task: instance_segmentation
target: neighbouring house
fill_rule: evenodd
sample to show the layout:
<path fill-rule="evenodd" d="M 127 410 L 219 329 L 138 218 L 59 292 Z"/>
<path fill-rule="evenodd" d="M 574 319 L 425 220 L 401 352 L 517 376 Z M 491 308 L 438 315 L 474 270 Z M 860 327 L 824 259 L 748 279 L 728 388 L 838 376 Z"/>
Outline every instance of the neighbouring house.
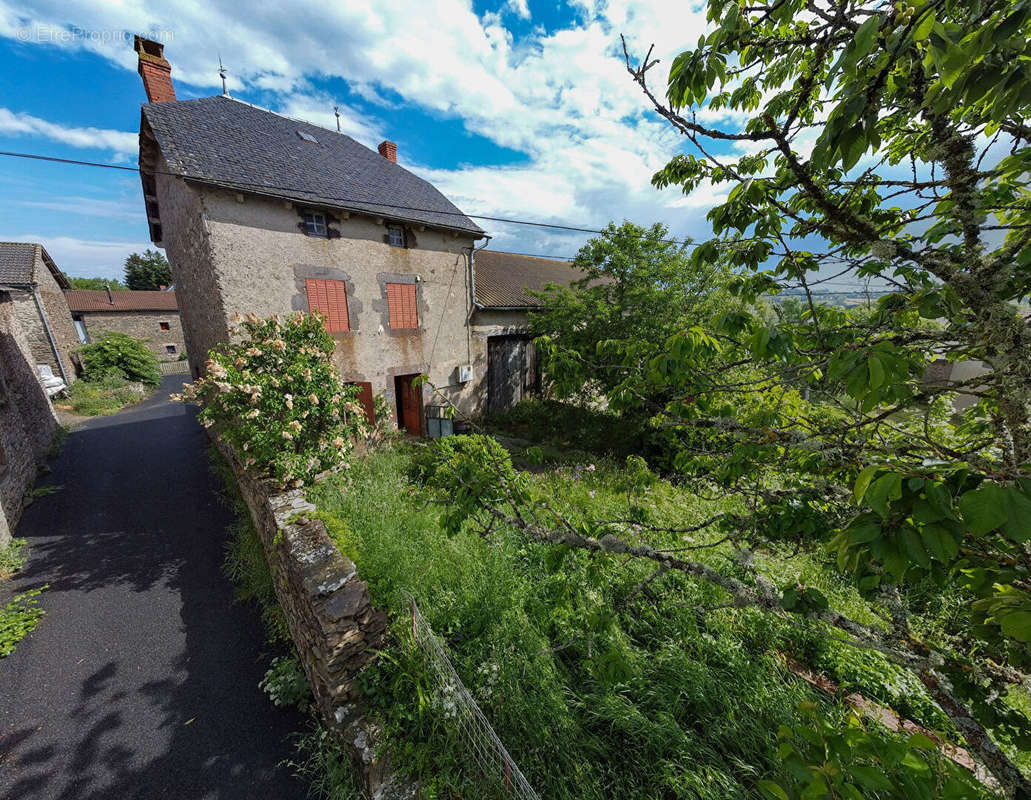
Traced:
<path fill-rule="evenodd" d="M 58 426 L 53 409 L 39 380 L 31 345 L 31 340 L 22 327 L 14 296 L 17 292 L 0 287 L 0 548 L 8 542 L 21 514 L 25 492 L 30 488 L 53 442 Z"/>
<path fill-rule="evenodd" d="M 69 385 L 76 379 L 76 371 L 71 355 L 79 343 L 64 293 L 69 287 L 68 281 L 41 244 L 2 242 L 0 246 L 0 289 L 8 292 L 13 303 L 14 312 L 27 340 L 32 365 L 46 365 Z"/>
<path fill-rule="evenodd" d="M 540 291 L 548 284 L 568 286 L 574 281 L 583 277 L 583 273 L 564 261 L 484 249 L 474 252 L 472 336 L 479 346 L 474 349 L 485 359 L 478 365 L 485 374 L 486 403 L 484 408 L 489 414 L 503 411 L 540 390 L 540 376 L 535 351 L 530 334 L 529 313 L 540 306 L 540 301 L 526 290 Z"/>
<path fill-rule="evenodd" d="M 173 273 L 191 372 L 200 375 L 209 350 L 231 339 L 234 316 L 250 313 L 264 316 L 300 311 L 321 311 L 336 342 L 335 362 L 344 379 L 359 385 L 369 414 L 373 394 L 385 394 L 401 427 L 417 434 L 425 429 L 424 405 L 443 404 L 430 386 L 412 382 L 426 373 L 443 398 L 470 414 L 479 412 L 483 375 L 471 367 L 477 359 L 471 328 L 471 250 L 486 234 L 429 183 L 397 163 L 397 145 L 386 140 L 375 151 L 344 135 L 224 96 L 177 101 L 162 44 L 136 38 L 140 72 L 149 101 L 141 112 L 139 164 L 152 241 L 166 251 Z"/>
<path fill-rule="evenodd" d="M 145 342 L 160 361 L 177 361 L 186 351 L 175 291 L 113 291 L 109 290 L 68 290 L 65 294 L 80 343 L 88 343 L 111 331 L 123 333 Z"/>

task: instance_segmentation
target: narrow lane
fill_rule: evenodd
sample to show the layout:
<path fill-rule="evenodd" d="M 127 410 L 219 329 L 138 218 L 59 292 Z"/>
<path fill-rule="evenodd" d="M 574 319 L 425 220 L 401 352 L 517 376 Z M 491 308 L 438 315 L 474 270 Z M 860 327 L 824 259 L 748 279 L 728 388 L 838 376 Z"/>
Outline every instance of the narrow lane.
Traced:
<path fill-rule="evenodd" d="M 220 800 L 224 798 L 303 798 L 308 792 L 280 763 L 292 754 L 288 736 L 301 723 L 296 715 L 274 708 L 259 690 L 265 647 L 256 611 L 233 603 L 231 587 L 221 572 L 226 526 L 233 520 L 208 469 L 205 436 L 191 409 L 167 400 L 183 383 L 180 376 L 167 378 L 155 397 L 113 416 L 89 421 L 69 435 L 45 482 L 60 488 L 27 508 L 15 535 L 29 540 L 30 562 L 14 580 L 16 590 L 50 583 L 40 602 L 47 615 L 11 656 L 0 660 L 0 797 L 14 800 L 157 798 Z"/>

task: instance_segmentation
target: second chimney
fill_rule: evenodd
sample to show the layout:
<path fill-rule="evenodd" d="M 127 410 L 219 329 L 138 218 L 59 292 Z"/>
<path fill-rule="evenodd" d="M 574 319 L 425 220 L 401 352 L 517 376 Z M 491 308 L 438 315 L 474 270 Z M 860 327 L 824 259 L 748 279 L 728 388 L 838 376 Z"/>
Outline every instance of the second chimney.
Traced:
<path fill-rule="evenodd" d="M 148 101 L 154 103 L 159 102 L 176 101 L 176 96 L 170 75 L 171 71 L 171 65 L 163 56 L 163 44 L 136 35 L 134 39 L 134 48 L 138 55 L 138 72 L 142 78 Z"/>
<path fill-rule="evenodd" d="M 385 140 L 378 145 L 378 150 L 379 154 L 393 163 L 397 163 L 397 143 L 387 140 Z"/>

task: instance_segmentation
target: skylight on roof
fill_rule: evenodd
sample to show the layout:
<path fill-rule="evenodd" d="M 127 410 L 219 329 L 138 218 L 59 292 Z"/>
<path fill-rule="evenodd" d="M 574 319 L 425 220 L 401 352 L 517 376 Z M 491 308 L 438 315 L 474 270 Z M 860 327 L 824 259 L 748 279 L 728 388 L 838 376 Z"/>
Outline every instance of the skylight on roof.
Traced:
<path fill-rule="evenodd" d="M 298 130 L 297 133 L 300 138 L 306 141 L 312 143 L 317 144 L 319 143 L 316 137 L 306 132 Z"/>

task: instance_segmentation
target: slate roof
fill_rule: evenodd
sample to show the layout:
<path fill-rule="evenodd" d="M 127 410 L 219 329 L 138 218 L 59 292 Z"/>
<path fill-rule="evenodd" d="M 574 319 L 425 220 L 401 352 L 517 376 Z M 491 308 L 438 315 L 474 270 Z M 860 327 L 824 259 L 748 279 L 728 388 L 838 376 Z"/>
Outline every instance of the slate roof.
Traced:
<path fill-rule="evenodd" d="M 36 243 L 0 242 L 0 285 L 27 286 L 37 282 L 35 268 L 37 252 L 60 286 L 67 289 L 67 279 L 57 267 L 43 246 Z"/>
<path fill-rule="evenodd" d="M 547 282 L 568 286 L 574 281 L 584 277 L 584 273 L 574 268 L 570 262 L 489 250 L 477 250 L 474 257 L 475 299 L 476 305 L 482 308 L 538 308 L 541 302 L 525 293 L 525 289 L 541 290 Z"/>
<path fill-rule="evenodd" d="M 387 218 L 480 234 L 484 232 L 428 182 L 345 135 L 301 121 L 294 120 L 225 96 L 143 104 L 142 116 L 152 130 L 171 171 L 182 177 L 239 191 L 251 191 L 325 207 L 372 213 Z M 316 138 L 317 144 L 302 139 L 300 132 Z"/>
<path fill-rule="evenodd" d="M 162 311 L 178 312 L 177 300 L 174 291 L 145 291 L 131 290 L 111 291 L 110 300 L 106 290 L 69 290 L 64 293 L 70 310 L 76 312 Z"/>
<path fill-rule="evenodd" d="M 0 284 L 19 285 L 27 285 L 34 282 L 35 244 L 4 242 L 0 244 Z"/>

